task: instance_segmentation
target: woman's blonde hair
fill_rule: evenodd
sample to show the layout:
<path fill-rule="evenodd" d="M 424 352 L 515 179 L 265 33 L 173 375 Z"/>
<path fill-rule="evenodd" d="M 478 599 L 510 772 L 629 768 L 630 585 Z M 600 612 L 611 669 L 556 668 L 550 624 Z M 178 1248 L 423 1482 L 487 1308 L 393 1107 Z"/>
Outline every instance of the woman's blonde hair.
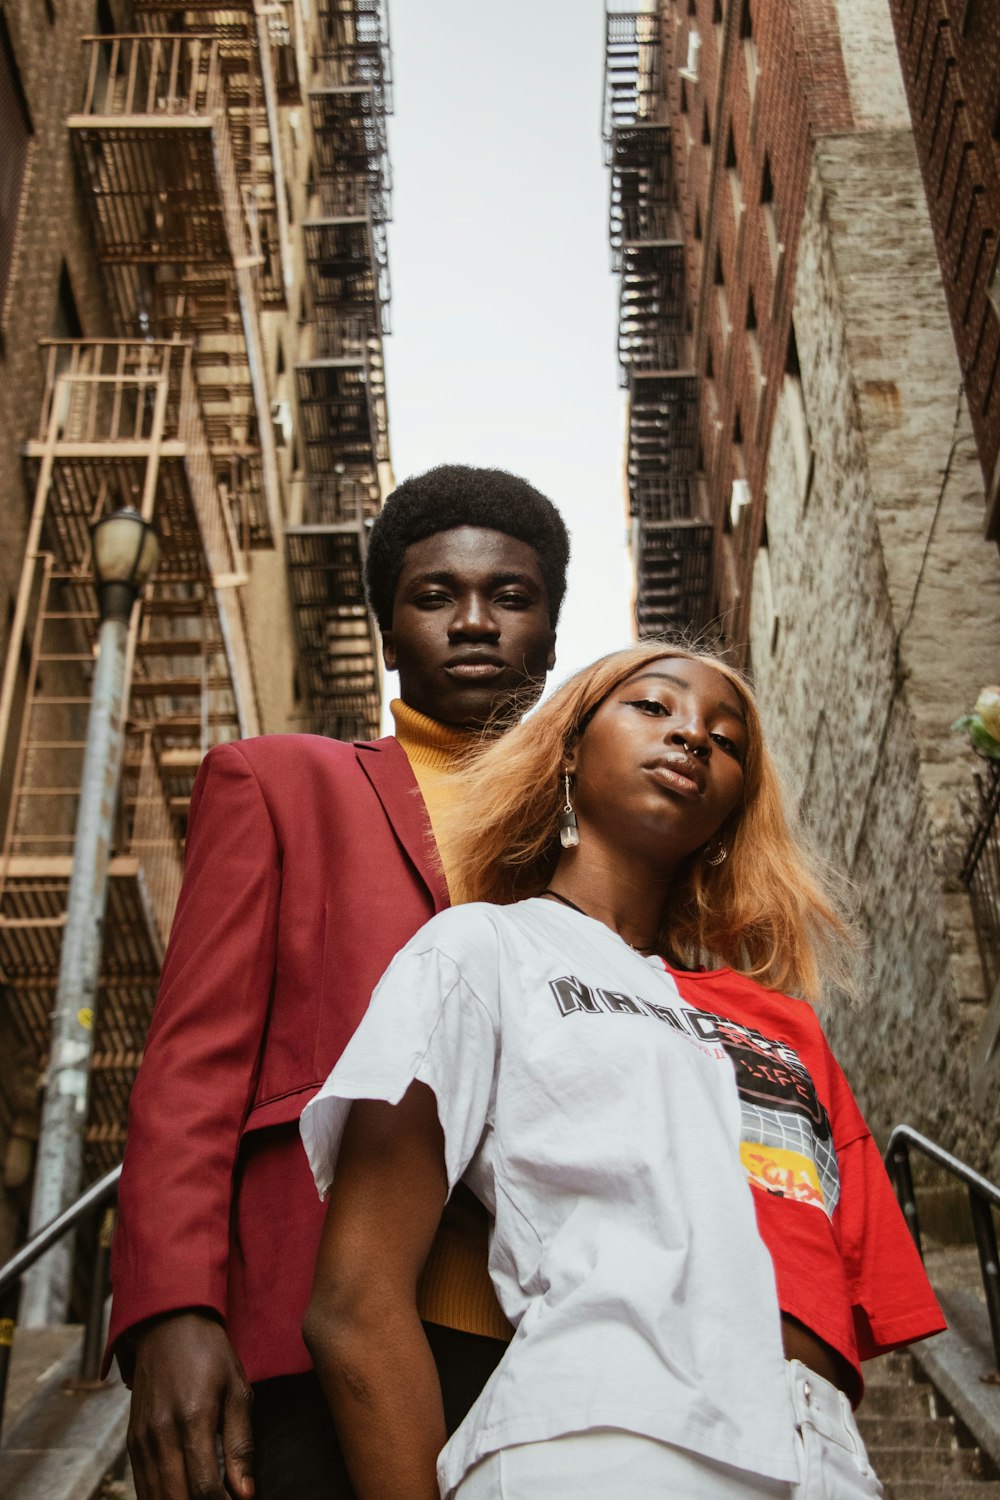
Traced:
<path fill-rule="evenodd" d="M 455 905 L 478 900 L 504 904 L 540 894 L 552 877 L 560 852 L 556 823 L 562 802 L 561 775 L 568 751 L 601 703 L 639 669 L 664 658 L 705 662 L 730 682 L 746 711 L 747 740 L 742 801 L 718 832 L 729 851 L 725 862 L 712 868 L 699 853 L 679 866 L 659 941 L 683 963 L 721 962 L 773 988 L 819 997 L 824 981 L 854 993 L 850 964 L 851 932 L 828 891 L 829 880 L 788 827 L 778 774 L 764 743 L 760 715 L 748 684 L 736 670 L 710 653 L 659 644 L 641 644 L 610 654 L 576 673 L 522 723 L 474 754 L 457 774 L 448 808 L 435 819 L 435 833 Z"/>

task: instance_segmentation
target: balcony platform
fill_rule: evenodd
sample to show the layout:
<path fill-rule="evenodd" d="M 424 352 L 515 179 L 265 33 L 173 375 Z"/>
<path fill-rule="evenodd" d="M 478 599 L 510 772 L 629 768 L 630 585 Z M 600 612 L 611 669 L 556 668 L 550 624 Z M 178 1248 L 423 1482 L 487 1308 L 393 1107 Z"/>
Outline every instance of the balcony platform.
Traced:
<path fill-rule="evenodd" d="M 679 520 L 667 522 L 639 522 L 637 527 L 638 589 L 637 618 L 640 637 L 654 636 L 664 632 L 699 632 L 707 624 L 711 593 L 714 526 L 699 520 Z"/>
<path fill-rule="evenodd" d="M 631 373 L 627 450 L 627 472 L 633 507 L 636 481 L 644 474 L 662 472 L 678 477 L 685 477 L 693 471 L 697 438 L 699 387 L 697 373 L 691 369 L 635 371 Z"/>

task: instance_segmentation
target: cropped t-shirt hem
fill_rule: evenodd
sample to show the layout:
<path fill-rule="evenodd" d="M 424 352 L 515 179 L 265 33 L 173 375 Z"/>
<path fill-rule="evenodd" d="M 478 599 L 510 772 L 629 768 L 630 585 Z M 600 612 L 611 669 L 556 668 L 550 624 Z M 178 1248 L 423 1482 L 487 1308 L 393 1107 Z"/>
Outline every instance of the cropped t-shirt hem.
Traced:
<path fill-rule="evenodd" d="M 661 1413 L 636 1414 L 635 1408 L 599 1407 L 561 1414 L 556 1429 L 551 1415 L 521 1416 L 508 1421 L 476 1428 L 474 1441 L 464 1452 L 460 1447 L 453 1455 L 448 1452 L 461 1436 L 461 1428 L 443 1452 L 438 1464 L 438 1476 L 442 1494 L 447 1500 L 473 1466 L 497 1451 L 512 1447 L 600 1429 L 619 1431 L 654 1440 L 729 1466 L 737 1470 L 775 1480 L 793 1482 L 801 1478 L 791 1443 L 783 1460 L 773 1450 L 721 1440 L 695 1418 L 684 1424 L 665 1422 Z"/>
<path fill-rule="evenodd" d="M 878 1342 L 880 1352 L 886 1352 L 903 1344 L 915 1342 L 945 1330 L 947 1324 L 935 1303 L 923 1310 L 922 1316 L 911 1311 L 894 1317 L 873 1316 L 866 1310 L 872 1335 Z"/>

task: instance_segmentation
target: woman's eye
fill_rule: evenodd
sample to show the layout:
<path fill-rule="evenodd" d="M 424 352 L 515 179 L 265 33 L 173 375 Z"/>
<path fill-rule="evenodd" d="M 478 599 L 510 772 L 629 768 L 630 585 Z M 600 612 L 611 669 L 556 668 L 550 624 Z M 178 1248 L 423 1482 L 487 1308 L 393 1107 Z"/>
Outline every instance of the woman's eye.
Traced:
<path fill-rule="evenodd" d="M 627 706 L 632 706 L 652 715 L 660 715 L 669 716 L 670 710 L 668 706 L 657 700 L 641 699 L 643 700 L 631 700 Z"/>
<path fill-rule="evenodd" d="M 712 734 L 711 738 L 725 753 L 730 755 L 742 762 L 742 753 L 739 746 L 725 735 L 716 732 Z"/>

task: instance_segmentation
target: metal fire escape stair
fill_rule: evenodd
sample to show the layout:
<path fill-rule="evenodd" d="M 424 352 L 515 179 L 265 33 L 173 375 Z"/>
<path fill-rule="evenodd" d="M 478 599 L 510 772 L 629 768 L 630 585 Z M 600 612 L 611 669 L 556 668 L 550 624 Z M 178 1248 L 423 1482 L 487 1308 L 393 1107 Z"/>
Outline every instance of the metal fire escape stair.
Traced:
<path fill-rule="evenodd" d="M 663 105 L 660 20 L 656 14 L 610 12 L 607 16 L 604 127 L 606 158 L 611 174 L 609 229 L 613 268 L 620 276 L 618 349 L 622 383 L 629 391 L 626 472 L 637 580 L 636 617 L 640 636 L 701 630 L 707 622 L 711 596 L 713 525 L 698 515 L 693 500 L 700 395 L 685 326 L 684 247 L 674 211 L 670 127 L 658 117 Z"/>
<path fill-rule="evenodd" d="M 13 788 L 0 857 L 0 963 L 16 1044 L 44 1069 L 66 908 L 97 628 L 97 610 L 91 581 L 89 524 L 121 504 L 134 503 L 156 522 L 162 543 L 161 565 L 146 601 L 134 614 L 129 641 L 132 687 L 125 730 L 125 769 L 110 870 L 108 913 L 96 1018 L 95 1057 L 85 1135 L 87 1174 L 95 1176 L 118 1161 L 124 1139 L 127 1098 L 141 1054 L 180 881 L 184 815 L 194 773 L 207 747 L 256 727 L 255 695 L 240 596 L 240 556 L 215 481 L 192 369 L 190 345 L 77 340 L 47 344 L 47 378 L 39 429 L 25 451 L 35 478 L 35 498 L 4 688 L 2 738 Z"/>
<path fill-rule="evenodd" d="M 320 47 L 307 93 L 315 151 L 316 181 L 303 235 L 313 348 L 294 368 L 306 475 L 293 496 L 293 518 L 286 528 L 286 549 L 298 631 L 309 730 L 345 738 L 366 738 L 378 732 L 380 685 L 376 639 L 365 605 L 363 584 L 366 526 L 380 504 L 380 474 L 389 463 L 388 424 L 382 339 L 388 331 L 389 284 L 386 239 L 391 189 L 385 119 L 392 105 L 387 13 L 382 0 L 319 0 Z"/>

